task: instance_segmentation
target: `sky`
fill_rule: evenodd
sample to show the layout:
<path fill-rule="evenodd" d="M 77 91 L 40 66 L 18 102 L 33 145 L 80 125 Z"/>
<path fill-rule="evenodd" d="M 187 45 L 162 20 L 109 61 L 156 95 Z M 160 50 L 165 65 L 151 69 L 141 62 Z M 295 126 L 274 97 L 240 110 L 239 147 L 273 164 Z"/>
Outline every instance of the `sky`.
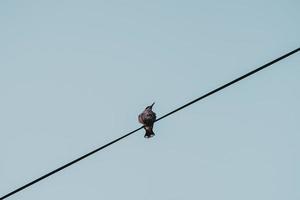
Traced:
<path fill-rule="evenodd" d="M 3 0 L 0 4 L 0 146 L 0 197 L 42 175 L 139 127 L 137 116 L 147 106 L 155 101 L 154 110 L 159 117 L 231 80 L 288 52 L 299 47 L 300 25 L 300 1 L 288 0 L 169 1 L 147 1 L 127 0 L 97 1 L 59 0 L 45 1 L 29 0 L 25 1 Z M 300 199 L 300 140 L 299 107 L 300 95 L 300 52 L 238 83 L 156 123 L 154 129 L 156 136 L 148 140 L 143 137 L 143 130 L 8 198 L 12 200 L 93 199 L 164 200 L 199 199 L 214 200 L 296 200 Z"/>

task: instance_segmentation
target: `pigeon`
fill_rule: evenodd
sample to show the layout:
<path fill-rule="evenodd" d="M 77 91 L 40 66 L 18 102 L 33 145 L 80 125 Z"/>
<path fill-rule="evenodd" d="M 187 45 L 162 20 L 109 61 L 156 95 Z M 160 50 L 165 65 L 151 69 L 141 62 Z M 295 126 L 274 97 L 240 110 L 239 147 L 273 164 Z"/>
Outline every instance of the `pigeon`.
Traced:
<path fill-rule="evenodd" d="M 153 131 L 153 125 L 156 119 L 156 115 L 152 110 L 152 106 L 153 108 L 154 103 L 151 105 L 146 107 L 144 111 L 138 116 L 138 121 L 145 126 L 144 127 L 144 128 L 146 132 L 144 136 L 146 138 L 150 138 L 154 136 L 155 135 Z"/>

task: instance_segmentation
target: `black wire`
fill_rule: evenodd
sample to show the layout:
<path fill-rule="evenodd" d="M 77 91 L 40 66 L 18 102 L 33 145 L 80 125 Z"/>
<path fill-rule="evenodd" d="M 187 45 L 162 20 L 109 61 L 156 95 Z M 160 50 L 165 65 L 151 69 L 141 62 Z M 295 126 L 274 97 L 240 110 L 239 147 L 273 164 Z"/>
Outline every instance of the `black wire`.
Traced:
<path fill-rule="evenodd" d="M 119 138 L 114 140 L 109 143 L 98 148 L 76 159 L 54 170 L 32 181 L 17 189 L 7 194 L 0 198 L 0 200 L 2 200 L 24 189 L 46 178 L 68 167 L 93 154 L 107 147 L 128 136 L 138 131 L 143 128 L 143 126 L 141 127 L 136 129 Z"/>
<path fill-rule="evenodd" d="M 94 150 L 70 162 L 46 174 L 32 181 L 5 195 L 0 198 L 0 200 L 2 200 L 26 188 L 50 176 L 70 166 L 103 149 L 117 142 L 122 139 L 123 139 L 140 130 L 144 127 L 143 126 L 141 127 L 136 129 L 114 140 L 109 143 Z M 184 105 L 164 115 L 156 120 L 156 122 L 183 109 L 184 108 L 201 100 L 202 99 L 207 97 L 243 79 L 258 72 L 267 67 L 299 51 L 300 49 L 300 48 L 298 48 L 294 50 L 270 62 L 252 71 L 251 71 L 244 75 L 230 82 L 223 85 L 192 101 L 191 101 Z"/>
<path fill-rule="evenodd" d="M 281 60 L 295 53 L 300 50 L 300 48 L 298 48 L 294 50 L 272 61 L 262 66 L 255 69 L 240 77 L 235 79 L 232 81 L 221 86 L 194 100 L 172 111 L 155 120 L 158 121 L 180 110 L 195 103 L 200 100 L 209 96 L 239 81 L 264 69 Z"/>

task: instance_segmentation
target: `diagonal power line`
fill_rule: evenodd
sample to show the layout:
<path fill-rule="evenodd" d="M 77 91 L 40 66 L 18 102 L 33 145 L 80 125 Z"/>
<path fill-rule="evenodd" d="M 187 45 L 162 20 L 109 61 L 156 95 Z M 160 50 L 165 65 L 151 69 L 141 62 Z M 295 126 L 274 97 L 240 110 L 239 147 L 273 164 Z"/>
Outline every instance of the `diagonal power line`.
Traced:
<path fill-rule="evenodd" d="M 179 111 L 186 107 L 187 107 L 223 89 L 227 88 L 227 87 L 244 79 L 247 77 L 252 75 L 274 64 L 279 61 L 284 59 L 299 51 L 300 51 L 300 47 L 296 49 L 279 57 L 268 63 L 264 64 L 264 65 L 253 70 L 219 87 L 203 95 L 196 99 L 191 101 L 180 107 L 162 116 L 156 120 L 156 122 L 162 120 L 162 119 Z M 142 129 L 144 127 L 142 126 L 106 144 L 80 157 L 54 170 L 28 183 L 3 196 L 0 199 L 1 200 L 5 199 L 10 196 L 21 191 L 30 186 L 56 173 L 82 160 L 103 149 L 121 140 Z"/>

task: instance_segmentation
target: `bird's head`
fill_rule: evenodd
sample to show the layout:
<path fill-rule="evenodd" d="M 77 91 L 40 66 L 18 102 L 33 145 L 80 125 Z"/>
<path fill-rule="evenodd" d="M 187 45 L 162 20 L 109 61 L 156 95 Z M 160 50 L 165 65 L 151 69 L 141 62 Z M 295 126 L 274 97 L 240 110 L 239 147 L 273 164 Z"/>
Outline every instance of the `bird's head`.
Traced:
<path fill-rule="evenodd" d="M 152 108 L 155 103 L 154 101 L 151 105 L 146 107 L 146 110 L 152 110 Z"/>

